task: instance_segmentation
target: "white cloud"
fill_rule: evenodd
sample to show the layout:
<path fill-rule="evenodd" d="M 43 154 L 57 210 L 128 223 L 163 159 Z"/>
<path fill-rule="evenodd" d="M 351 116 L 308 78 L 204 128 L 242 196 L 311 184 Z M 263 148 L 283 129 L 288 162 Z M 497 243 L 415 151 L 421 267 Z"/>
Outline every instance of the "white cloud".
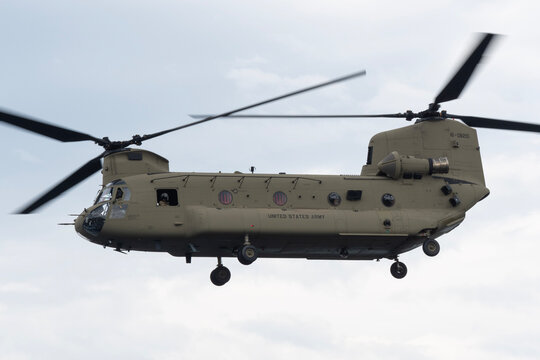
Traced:
<path fill-rule="evenodd" d="M 305 75 L 292 77 L 284 76 L 252 67 L 244 67 L 231 69 L 226 76 L 235 82 L 240 91 L 256 93 L 260 99 L 264 99 L 264 96 L 274 97 L 322 83 L 332 80 L 319 75 Z M 327 88 L 315 91 L 327 101 L 334 101 L 343 102 L 350 101 L 351 97 L 346 90 L 343 84 L 337 84 Z M 270 95 L 269 89 L 273 95 Z M 344 76 L 344 73 L 339 76 Z"/>
<path fill-rule="evenodd" d="M 1 285 L 0 286 L 0 293 L 26 293 L 30 294 L 34 293 L 38 293 L 41 291 L 40 288 L 32 284 L 26 283 L 6 283 Z"/>
<path fill-rule="evenodd" d="M 96 175 L 32 217 L 7 216 L 24 201 L 41 192 L 98 153 L 92 144 L 64 144 L 4 127 L 1 147 L 9 155 L 3 163 L 0 256 L 0 345 L 4 359 L 57 358 L 131 358 L 138 359 L 279 358 L 342 359 L 449 358 L 510 359 L 538 358 L 540 275 L 535 259 L 539 249 L 535 227 L 539 220 L 537 182 L 540 175 L 537 150 L 540 140 L 533 135 L 479 129 L 486 179 L 492 194 L 469 212 L 463 225 L 440 239 L 442 251 L 436 258 L 428 258 L 418 249 L 401 257 L 410 269 L 406 278 L 398 282 L 389 275 L 389 261 L 357 262 L 260 259 L 248 268 L 226 258 L 233 280 L 220 289 L 210 284 L 209 275 L 216 259 L 194 259 L 191 265 L 165 254 L 133 253 L 122 255 L 81 240 L 71 229 L 54 225 L 90 203 L 101 179 Z M 4 27 L 20 30 L 0 33 L 6 55 L 0 58 L 0 105 L 97 136 L 129 137 L 135 133 L 155 131 L 185 122 L 187 112 L 225 110 L 308 86 L 366 67 L 368 74 L 363 78 L 255 110 L 261 113 L 386 112 L 423 109 L 441 87 L 474 40 L 473 31 L 495 31 L 507 34 L 459 100 L 445 105 L 449 112 L 536 122 L 531 113 L 538 95 L 538 5 L 533 2 L 440 2 L 376 3 L 348 1 L 330 2 L 213 2 L 203 5 L 194 2 L 122 3 L 76 4 L 57 1 L 51 6 L 36 2 L 0 4 Z M 171 159 L 171 169 L 181 171 L 246 170 L 252 164 L 260 171 L 358 173 L 365 160 L 367 142 L 376 132 L 407 124 L 391 120 L 256 121 L 223 119 L 148 142 L 145 147 Z"/>
<path fill-rule="evenodd" d="M 258 55 L 254 55 L 254 56 L 247 58 L 237 58 L 235 59 L 235 63 L 238 67 L 242 68 L 259 65 L 268 63 L 268 60 Z"/>
<path fill-rule="evenodd" d="M 36 164 L 41 162 L 41 159 L 35 155 L 23 149 L 14 149 L 13 152 L 18 159 L 26 163 L 32 164 Z"/>

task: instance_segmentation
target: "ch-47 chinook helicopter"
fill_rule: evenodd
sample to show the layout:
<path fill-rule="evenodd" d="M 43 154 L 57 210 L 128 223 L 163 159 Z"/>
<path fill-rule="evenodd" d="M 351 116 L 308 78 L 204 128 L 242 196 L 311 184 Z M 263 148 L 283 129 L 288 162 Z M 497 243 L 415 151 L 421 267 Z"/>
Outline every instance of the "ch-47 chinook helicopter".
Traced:
<path fill-rule="evenodd" d="M 110 141 L 107 137 L 99 138 L 4 111 L 0 112 L 0 121 L 64 142 L 92 141 L 106 149 L 25 208 L 20 213 L 30 213 L 101 169 L 103 177 L 103 186 L 94 203 L 78 215 L 74 223 L 76 231 L 92 242 L 121 252 L 133 250 L 163 252 L 182 257 L 190 264 L 192 257 L 217 257 L 217 266 L 210 274 L 211 282 L 219 286 L 228 282 L 232 274 L 222 263 L 222 258 L 236 256 L 242 264 L 249 265 L 259 258 L 287 258 L 377 260 L 384 258 L 392 260 L 391 273 L 398 280 L 407 274 L 407 266 L 398 260 L 398 255 L 421 246 L 428 256 L 436 256 L 441 248 L 435 239 L 457 227 L 464 219 L 466 211 L 490 194 L 485 184 L 475 127 L 540 132 L 540 125 L 504 120 L 450 114 L 439 110 L 440 104 L 458 98 L 495 35 L 485 34 L 461 67 L 426 110 L 416 113 L 409 110 L 404 113 L 368 115 L 233 115 L 241 111 L 365 74 L 360 72 L 218 115 L 204 116 L 200 120 L 171 129 L 143 136 L 136 135 L 126 141 Z M 254 117 L 334 117 L 369 118 L 382 117 L 416 119 L 416 124 L 377 134 L 370 140 L 366 164 L 359 175 L 320 175 L 170 172 L 166 159 L 152 152 L 128 147 L 168 133 L 218 118 L 235 116 Z"/>

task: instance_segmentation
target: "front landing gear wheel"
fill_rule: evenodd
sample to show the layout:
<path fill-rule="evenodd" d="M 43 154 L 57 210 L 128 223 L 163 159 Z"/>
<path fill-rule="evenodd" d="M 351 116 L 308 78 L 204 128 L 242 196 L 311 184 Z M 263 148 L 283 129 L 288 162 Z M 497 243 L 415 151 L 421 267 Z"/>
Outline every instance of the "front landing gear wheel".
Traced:
<path fill-rule="evenodd" d="M 231 277 L 231 273 L 229 269 L 226 267 L 222 265 L 218 265 L 210 274 L 210 278 L 213 284 L 217 286 L 221 286 L 225 284 L 229 281 Z"/>
<path fill-rule="evenodd" d="M 432 257 L 437 255 L 438 254 L 440 250 L 440 246 L 438 242 L 436 240 L 432 239 L 427 239 L 423 244 L 423 250 L 425 254 Z"/>
<path fill-rule="evenodd" d="M 255 247 L 251 245 L 245 245 L 241 247 L 240 247 L 238 251 L 238 255 L 237 256 L 240 263 L 244 265 L 249 265 L 255 261 L 256 260 L 258 256 L 257 251 Z"/>
<path fill-rule="evenodd" d="M 401 262 L 397 261 L 391 265 L 390 269 L 392 276 L 393 276 L 398 279 L 401 279 L 405 277 L 407 273 L 407 268 L 405 264 Z"/>

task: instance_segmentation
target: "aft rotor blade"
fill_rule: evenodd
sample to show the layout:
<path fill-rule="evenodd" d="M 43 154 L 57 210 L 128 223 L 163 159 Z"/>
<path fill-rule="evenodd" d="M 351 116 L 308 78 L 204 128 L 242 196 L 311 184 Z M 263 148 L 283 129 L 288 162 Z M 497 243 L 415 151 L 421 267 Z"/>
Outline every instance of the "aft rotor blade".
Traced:
<path fill-rule="evenodd" d="M 178 130 L 182 129 L 203 123 L 217 118 L 226 117 L 238 112 L 254 108 L 266 104 L 289 97 L 313 90 L 319 88 L 344 81 L 352 79 L 356 77 L 365 75 L 367 71 L 363 70 L 363 71 L 358 72 L 316 85 L 312 86 L 276 97 L 250 105 L 216 115 L 212 115 L 195 122 L 186 124 L 167 130 L 143 136 L 136 140 L 140 142 Z"/>
<path fill-rule="evenodd" d="M 540 124 L 536 124 L 520 122 L 509 120 L 504 120 L 471 116 L 467 116 L 451 114 L 446 114 L 447 117 L 456 118 L 461 120 L 470 127 L 487 128 L 495 129 L 512 130 L 534 132 L 540 133 Z"/>
<path fill-rule="evenodd" d="M 105 153 L 91 160 L 77 170 L 54 187 L 25 208 L 19 211 L 18 214 L 28 214 L 33 212 L 44 204 L 57 197 L 67 190 L 71 188 L 102 169 L 101 159 Z"/>
<path fill-rule="evenodd" d="M 103 141 L 90 135 L 76 131 L 71 130 L 37 120 L 31 119 L 25 116 L 17 115 L 4 111 L 0 111 L 0 121 L 38 134 L 64 142 L 88 141 L 87 140 L 93 141 L 101 145 Z"/>
<path fill-rule="evenodd" d="M 439 104 L 448 101 L 453 100 L 458 98 L 468 82 L 475 69 L 480 62 L 489 44 L 496 35 L 494 34 L 486 33 L 480 42 L 453 77 L 435 98 L 435 104 Z"/>
<path fill-rule="evenodd" d="M 399 113 L 394 114 L 379 114 L 363 115 L 349 114 L 313 115 L 283 115 L 261 114 L 247 114 L 229 115 L 224 117 L 235 118 L 406 118 L 408 114 Z M 196 119 L 199 118 L 205 118 L 214 115 L 201 115 L 196 114 L 188 116 Z"/>

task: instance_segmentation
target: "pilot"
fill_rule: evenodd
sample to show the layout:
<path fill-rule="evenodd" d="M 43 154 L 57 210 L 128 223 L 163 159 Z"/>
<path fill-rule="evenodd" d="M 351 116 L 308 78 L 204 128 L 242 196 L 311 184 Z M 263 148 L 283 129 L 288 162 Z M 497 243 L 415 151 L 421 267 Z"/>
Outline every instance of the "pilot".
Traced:
<path fill-rule="evenodd" d="M 169 195 L 166 193 L 162 193 L 160 196 L 159 204 L 157 205 L 162 206 L 168 206 L 169 204 Z"/>

